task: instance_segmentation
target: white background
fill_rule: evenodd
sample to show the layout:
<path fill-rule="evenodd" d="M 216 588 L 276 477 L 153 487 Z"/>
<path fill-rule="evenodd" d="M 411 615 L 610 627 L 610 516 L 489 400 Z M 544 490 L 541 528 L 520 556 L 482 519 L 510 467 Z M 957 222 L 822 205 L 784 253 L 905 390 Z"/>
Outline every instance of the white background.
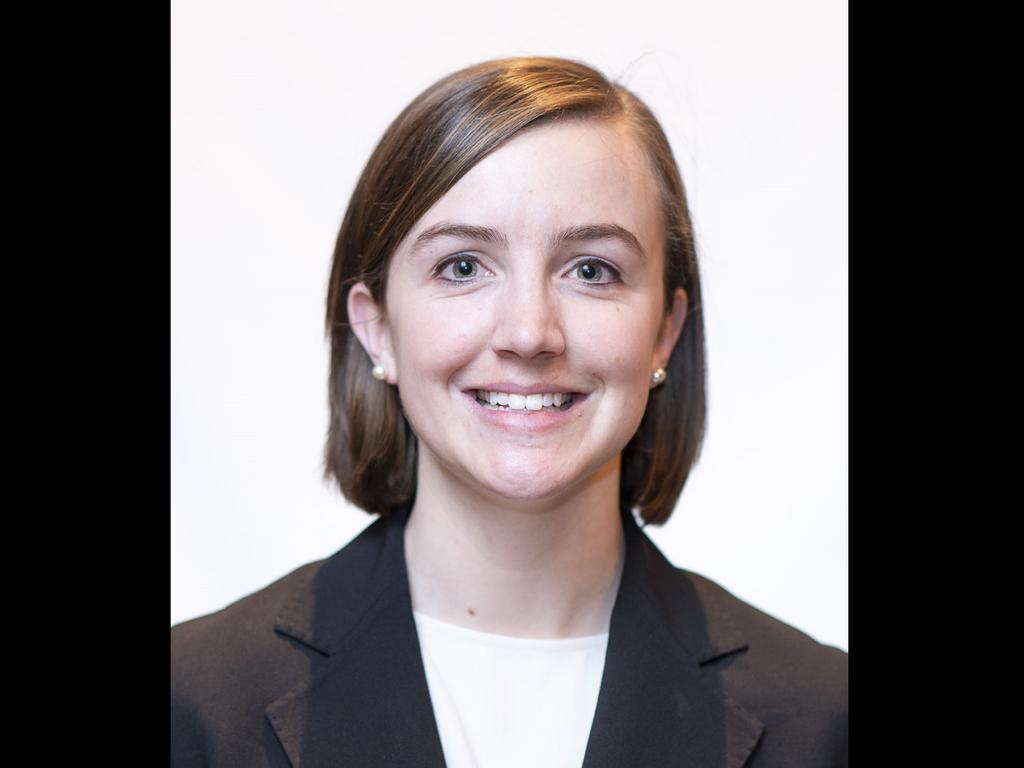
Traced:
<path fill-rule="evenodd" d="M 443 75 L 479 60 L 516 55 L 554 55 L 584 60 L 633 89 L 652 107 L 668 134 L 688 188 L 703 279 L 710 387 L 708 433 L 704 450 L 669 524 L 648 533 L 674 564 L 705 574 L 741 598 L 825 642 L 848 650 L 847 265 L 847 3 L 813 0 L 664 2 L 641 0 L 600 10 L 592 1 L 412 4 L 300 1 L 172 0 L 172 446 L 171 485 L 172 624 L 221 608 L 307 562 L 333 553 L 373 520 L 321 479 L 322 448 L 326 433 L 328 348 L 323 335 L 324 299 L 334 240 L 357 176 L 390 120 L 420 91 Z"/>

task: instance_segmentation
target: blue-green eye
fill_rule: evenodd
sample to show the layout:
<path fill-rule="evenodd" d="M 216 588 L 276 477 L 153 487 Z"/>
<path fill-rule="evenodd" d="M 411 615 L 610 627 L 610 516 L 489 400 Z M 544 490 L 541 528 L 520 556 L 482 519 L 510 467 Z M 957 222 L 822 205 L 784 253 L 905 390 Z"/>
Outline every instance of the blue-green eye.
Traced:
<path fill-rule="evenodd" d="M 619 272 L 609 265 L 601 261 L 589 259 L 582 262 L 575 267 L 574 271 L 579 278 L 584 282 L 595 284 L 604 284 L 619 281 Z"/>
<path fill-rule="evenodd" d="M 476 258 L 462 254 L 443 261 L 435 270 L 435 275 L 444 281 L 452 283 L 471 282 L 477 275 L 479 271 L 479 264 Z M 452 277 L 445 276 L 451 274 Z"/>
<path fill-rule="evenodd" d="M 466 278 L 474 276 L 477 267 L 475 263 L 466 259 L 463 259 L 453 263 L 456 275 L 460 277 Z"/>

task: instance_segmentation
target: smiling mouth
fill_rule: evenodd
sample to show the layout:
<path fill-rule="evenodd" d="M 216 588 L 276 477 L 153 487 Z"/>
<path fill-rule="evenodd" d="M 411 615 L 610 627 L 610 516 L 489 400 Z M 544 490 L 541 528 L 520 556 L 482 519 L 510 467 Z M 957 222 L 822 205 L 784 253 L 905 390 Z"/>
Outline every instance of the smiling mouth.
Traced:
<path fill-rule="evenodd" d="M 558 393 L 557 398 L 549 396 L 537 395 L 499 395 L 495 398 L 497 402 L 491 402 L 490 393 L 477 389 L 474 393 L 477 402 L 487 409 L 527 414 L 541 412 L 558 412 L 567 410 L 572 407 L 575 397 L 574 393 Z M 555 399 L 561 400 L 559 404 L 555 406 Z"/>

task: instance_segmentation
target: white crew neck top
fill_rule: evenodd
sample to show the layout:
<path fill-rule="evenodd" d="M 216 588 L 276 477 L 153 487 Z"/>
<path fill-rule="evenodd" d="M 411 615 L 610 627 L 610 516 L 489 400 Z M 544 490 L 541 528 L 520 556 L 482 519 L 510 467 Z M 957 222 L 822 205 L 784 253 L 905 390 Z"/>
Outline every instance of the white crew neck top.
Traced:
<path fill-rule="evenodd" d="M 532 639 L 485 633 L 450 624 L 413 611 L 430 694 L 447 768 L 571 768 L 581 766 L 591 728 L 604 667 L 608 633 L 584 637 L 561 639 Z"/>

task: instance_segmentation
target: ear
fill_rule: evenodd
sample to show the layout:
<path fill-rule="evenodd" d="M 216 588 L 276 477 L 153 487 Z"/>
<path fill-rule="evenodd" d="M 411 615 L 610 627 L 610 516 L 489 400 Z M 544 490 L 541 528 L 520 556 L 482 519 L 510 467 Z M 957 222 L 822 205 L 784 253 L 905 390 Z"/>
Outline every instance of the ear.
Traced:
<path fill-rule="evenodd" d="M 390 384 L 397 384 L 397 372 L 390 328 L 383 311 L 376 302 L 364 282 L 359 282 L 350 289 L 347 300 L 347 312 L 351 328 L 372 361 L 373 365 L 382 365 L 386 372 L 386 381 Z"/>
<path fill-rule="evenodd" d="M 688 305 L 688 297 L 683 287 L 677 287 L 674 295 L 671 309 L 663 319 L 656 343 L 652 365 L 652 371 L 660 367 L 663 368 L 667 367 L 669 360 L 679 338 L 685 322 Z"/>

